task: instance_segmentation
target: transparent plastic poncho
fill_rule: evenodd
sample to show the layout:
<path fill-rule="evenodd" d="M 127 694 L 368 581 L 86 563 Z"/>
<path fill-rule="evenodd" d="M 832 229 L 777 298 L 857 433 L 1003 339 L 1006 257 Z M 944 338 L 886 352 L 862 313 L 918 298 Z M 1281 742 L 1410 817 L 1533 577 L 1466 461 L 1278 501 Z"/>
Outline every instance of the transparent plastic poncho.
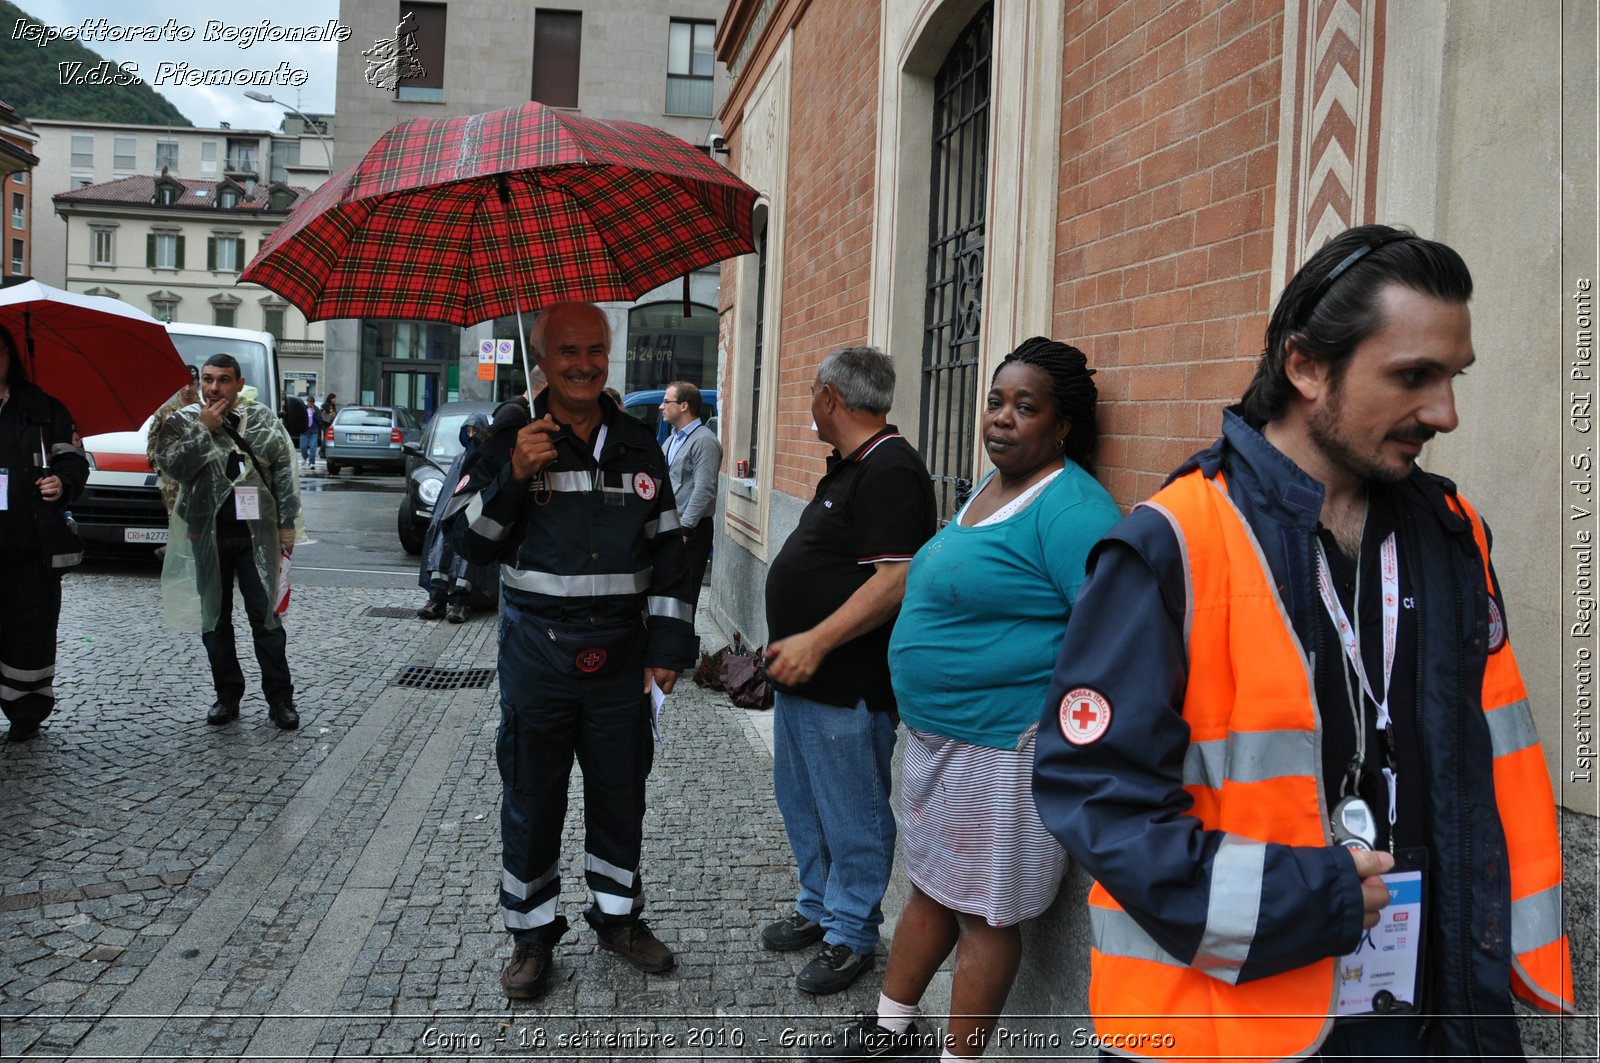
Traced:
<path fill-rule="evenodd" d="M 159 470 L 180 485 L 170 522 L 161 582 L 165 625 L 177 631 L 208 632 L 217 627 L 221 600 L 216 532 L 216 514 L 237 486 L 259 487 L 260 515 L 246 522 L 251 530 L 254 564 L 270 602 L 275 598 L 281 554 L 279 528 L 293 528 L 295 542 L 305 541 L 295 447 L 274 411 L 249 399 L 242 399 L 234 409 L 239 416 L 238 434 L 255 454 L 254 462 L 223 429 L 211 432 L 199 423 L 200 404 L 187 406 L 168 417 L 160 428 L 155 450 Z M 230 456 L 238 452 L 237 475 L 229 478 Z M 282 621 L 269 611 L 265 626 L 276 629 Z M 256 462 L 267 471 L 272 483 L 264 483 Z"/>

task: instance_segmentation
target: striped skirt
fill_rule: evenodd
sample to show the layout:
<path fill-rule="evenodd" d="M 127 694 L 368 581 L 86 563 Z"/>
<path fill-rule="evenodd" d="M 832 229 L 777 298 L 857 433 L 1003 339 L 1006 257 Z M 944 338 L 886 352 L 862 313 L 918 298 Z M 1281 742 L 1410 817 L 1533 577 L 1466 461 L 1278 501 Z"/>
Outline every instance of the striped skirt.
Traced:
<path fill-rule="evenodd" d="M 1052 904 L 1064 874 L 1067 856 L 1039 819 L 1030 790 L 1035 738 L 1030 734 L 1022 750 L 993 749 L 909 728 L 901 779 L 902 840 L 909 877 L 923 893 L 949 909 L 983 917 L 991 926 L 1009 926 L 1041 914 Z"/>

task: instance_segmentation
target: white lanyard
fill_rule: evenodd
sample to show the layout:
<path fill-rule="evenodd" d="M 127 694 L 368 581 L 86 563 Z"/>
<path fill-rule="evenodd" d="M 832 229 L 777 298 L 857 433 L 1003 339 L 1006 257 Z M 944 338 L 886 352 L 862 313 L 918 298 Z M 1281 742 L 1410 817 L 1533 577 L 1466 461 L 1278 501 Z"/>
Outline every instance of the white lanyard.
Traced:
<path fill-rule="evenodd" d="M 1354 667 L 1363 690 L 1377 708 L 1377 726 L 1381 731 L 1390 725 L 1388 698 L 1397 637 L 1399 602 L 1399 586 L 1398 555 L 1395 536 L 1391 531 L 1380 546 L 1380 569 L 1382 596 L 1383 665 L 1383 689 L 1381 697 L 1372 690 L 1362 658 L 1358 628 L 1351 623 L 1333 588 L 1331 573 L 1321 541 L 1317 541 L 1318 561 L 1317 575 L 1319 593 L 1342 642 L 1347 656 Z M 1357 558 L 1356 597 L 1352 604 L 1359 613 L 1360 568 Z M 1358 734 L 1358 748 L 1362 739 Z"/>
<path fill-rule="evenodd" d="M 1380 565 L 1383 643 L 1383 689 L 1381 698 L 1373 692 L 1362 659 L 1358 628 L 1351 623 L 1333 588 L 1331 572 L 1321 540 L 1317 541 L 1317 583 L 1324 606 L 1333 622 L 1365 696 L 1373 701 L 1377 711 L 1376 723 L 1379 731 L 1388 731 L 1392 726 L 1388 700 L 1397 636 L 1399 604 L 1399 565 L 1395 534 L 1391 532 L 1380 545 Z M 1350 688 L 1347 672 L 1344 679 L 1355 725 L 1356 754 L 1354 768 L 1357 775 L 1365 761 L 1366 736 L 1364 718 L 1364 700 L 1358 699 Z M 1392 829 L 1397 817 L 1397 777 L 1395 765 L 1385 764 L 1381 770 L 1388 789 L 1388 821 L 1391 827 L 1391 849 L 1393 845 Z M 1358 550 L 1353 607 L 1359 615 L 1361 568 Z"/>

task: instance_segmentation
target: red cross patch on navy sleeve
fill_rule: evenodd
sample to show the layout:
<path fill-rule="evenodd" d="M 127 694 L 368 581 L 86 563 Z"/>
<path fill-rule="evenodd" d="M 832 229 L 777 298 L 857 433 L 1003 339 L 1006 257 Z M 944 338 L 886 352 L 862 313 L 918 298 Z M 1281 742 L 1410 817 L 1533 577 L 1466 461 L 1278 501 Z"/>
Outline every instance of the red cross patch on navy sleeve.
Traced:
<path fill-rule="evenodd" d="M 1060 702 L 1058 713 L 1060 730 L 1065 740 L 1074 745 L 1086 745 L 1094 742 L 1104 735 L 1111 722 L 1112 709 L 1108 700 L 1099 692 L 1087 687 L 1079 687 L 1067 692 Z"/>

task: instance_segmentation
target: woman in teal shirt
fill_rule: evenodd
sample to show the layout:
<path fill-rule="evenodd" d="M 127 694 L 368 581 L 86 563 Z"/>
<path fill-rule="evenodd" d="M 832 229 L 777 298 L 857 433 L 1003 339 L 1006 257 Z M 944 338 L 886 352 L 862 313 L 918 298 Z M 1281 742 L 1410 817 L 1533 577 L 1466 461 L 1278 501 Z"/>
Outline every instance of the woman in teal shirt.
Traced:
<path fill-rule="evenodd" d="M 1116 505 L 1084 465 L 1097 437 L 1094 385 L 1082 351 L 1038 336 L 1025 342 L 1000 364 L 989 391 L 980 430 L 993 470 L 964 509 L 914 556 L 890 648 L 890 669 L 900 713 L 909 730 L 901 783 L 902 838 L 912 893 L 897 925 L 877 1014 L 848 1029 L 832 1055 L 847 1058 L 913 1054 L 922 1045 L 913 1022 L 922 993 L 953 947 L 957 955 L 945 1049 L 958 1057 L 981 1054 L 1015 978 L 1021 951 L 1020 923 L 1050 907 L 1064 872 L 1065 854 L 1039 821 L 1030 790 L 1034 736 L 1051 673 L 1091 546 L 1121 517 Z"/>

